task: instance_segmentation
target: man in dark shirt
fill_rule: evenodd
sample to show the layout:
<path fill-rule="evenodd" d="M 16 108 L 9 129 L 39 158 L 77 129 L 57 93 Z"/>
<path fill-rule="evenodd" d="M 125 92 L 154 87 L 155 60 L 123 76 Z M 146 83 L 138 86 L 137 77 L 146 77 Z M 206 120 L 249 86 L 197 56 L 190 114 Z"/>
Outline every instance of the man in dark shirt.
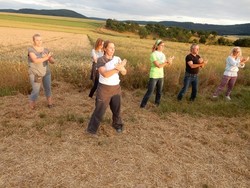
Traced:
<path fill-rule="evenodd" d="M 194 101 L 196 97 L 197 93 L 198 83 L 198 73 L 200 68 L 204 67 L 204 66 L 207 62 L 208 61 L 204 61 L 198 54 L 199 50 L 199 48 L 198 44 L 192 44 L 190 48 L 190 54 L 187 55 L 185 60 L 186 62 L 186 68 L 184 80 L 184 85 L 177 97 L 178 101 L 182 100 L 183 97 L 190 85 L 191 83 L 192 88 L 192 92 L 190 97 L 190 101 Z"/>

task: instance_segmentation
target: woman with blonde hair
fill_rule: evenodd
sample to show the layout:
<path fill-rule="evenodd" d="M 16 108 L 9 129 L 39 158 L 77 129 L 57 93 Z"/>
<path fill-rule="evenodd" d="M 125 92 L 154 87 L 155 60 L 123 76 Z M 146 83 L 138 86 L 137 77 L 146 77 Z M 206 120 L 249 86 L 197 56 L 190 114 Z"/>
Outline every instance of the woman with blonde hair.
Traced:
<path fill-rule="evenodd" d="M 28 56 L 29 76 L 32 88 L 32 91 L 29 97 L 30 101 L 30 108 L 34 110 L 36 103 L 36 101 L 39 95 L 41 84 L 43 84 L 43 86 L 47 100 L 47 104 L 48 108 L 52 108 L 53 106 L 51 95 L 51 72 L 49 68 L 49 64 L 51 63 L 52 64 L 56 62 L 52 56 L 52 53 L 48 49 L 43 47 L 42 36 L 41 38 L 40 34 L 36 34 L 32 36 L 33 40 L 33 46 L 28 48 Z"/>
<path fill-rule="evenodd" d="M 242 57 L 242 52 L 240 47 L 233 47 L 229 56 L 227 57 L 226 62 L 226 67 L 220 84 L 215 91 L 213 95 L 213 98 L 217 98 L 219 94 L 227 84 L 226 98 L 227 100 L 231 100 L 231 99 L 230 95 L 235 84 L 237 79 L 239 68 L 243 68 L 245 67 L 245 63 L 249 60 L 249 57 L 246 58 Z"/>

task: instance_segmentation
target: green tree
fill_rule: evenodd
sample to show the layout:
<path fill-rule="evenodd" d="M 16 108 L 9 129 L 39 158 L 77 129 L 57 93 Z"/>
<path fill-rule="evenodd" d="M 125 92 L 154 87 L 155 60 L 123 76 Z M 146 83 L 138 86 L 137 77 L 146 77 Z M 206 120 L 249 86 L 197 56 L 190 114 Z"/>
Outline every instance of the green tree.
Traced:
<path fill-rule="evenodd" d="M 245 38 L 243 39 L 237 39 L 236 42 L 235 40 L 233 44 L 237 46 L 246 47 L 250 47 L 250 38 Z"/>
<path fill-rule="evenodd" d="M 202 35 L 199 40 L 200 43 L 205 44 L 206 42 L 206 37 L 203 35 Z"/>
<path fill-rule="evenodd" d="M 148 34 L 148 32 L 146 28 L 142 26 L 139 28 L 139 30 L 138 35 L 139 33 L 140 38 L 146 38 Z"/>

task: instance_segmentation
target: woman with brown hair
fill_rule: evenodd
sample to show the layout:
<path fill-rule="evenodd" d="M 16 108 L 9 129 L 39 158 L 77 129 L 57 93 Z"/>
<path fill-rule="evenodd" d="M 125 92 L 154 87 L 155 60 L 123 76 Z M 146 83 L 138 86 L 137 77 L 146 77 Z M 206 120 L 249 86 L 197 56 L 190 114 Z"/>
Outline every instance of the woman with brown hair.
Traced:
<path fill-rule="evenodd" d="M 92 115 L 87 128 L 87 133 L 95 135 L 106 110 L 109 105 L 112 112 L 112 126 L 119 134 L 123 129 L 123 125 L 122 120 L 120 115 L 121 107 L 121 90 L 119 74 L 126 75 L 127 71 L 125 68 L 126 62 L 126 58 L 122 61 L 120 57 L 114 56 L 115 48 L 114 42 L 106 41 L 104 43 L 104 55 L 97 60 L 97 68 L 99 72 L 99 80 L 96 97 L 95 109 Z"/>
<path fill-rule="evenodd" d="M 93 86 L 90 91 L 89 96 L 91 98 L 92 98 L 96 90 L 98 85 L 99 75 L 98 71 L 96 67 L 97 61 L 98 58 L 103 56 L 103 45 L 104 41 L 100 38 L 98 38 L 95 43 L 95 45 L 94 50 L 93 48 L 91 52 L 92 64 L 91 74 L 90 78 L 93 82 Z"/>

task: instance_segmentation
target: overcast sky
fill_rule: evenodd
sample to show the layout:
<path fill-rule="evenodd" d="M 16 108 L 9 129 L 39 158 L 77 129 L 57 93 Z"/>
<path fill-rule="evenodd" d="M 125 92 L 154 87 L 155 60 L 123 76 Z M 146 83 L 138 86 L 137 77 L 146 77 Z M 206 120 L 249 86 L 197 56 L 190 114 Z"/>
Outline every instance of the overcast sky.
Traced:
<path fill-rule="evenodd" d="M 97 17 L 107 19 L 109 18 L 119 20 L 132 20 L 155 21 L 175 21 L 186 22 L 203 23 L 225 25 L 248 23 L 250 23 L 250 0 L 103 0 L 105 1 L 99 0 L 0 0 L 0 9 L 18 9 L 23 8 L 46 9 L 70 9 L 88 17 Z"/>

